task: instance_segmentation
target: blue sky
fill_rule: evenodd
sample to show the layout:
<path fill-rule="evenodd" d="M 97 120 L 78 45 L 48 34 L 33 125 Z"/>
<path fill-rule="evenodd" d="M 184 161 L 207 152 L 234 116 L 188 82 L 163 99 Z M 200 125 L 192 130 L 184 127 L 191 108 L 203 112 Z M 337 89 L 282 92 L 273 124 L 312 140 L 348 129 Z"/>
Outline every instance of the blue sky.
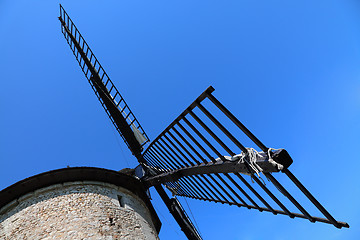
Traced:
<path fill-rule="evenodd" d="M 350 223 L 350 229 L 337 229 L 331 225 L 316 223 L 239 208 L 192 200 L 187 200 L 204 239 L 356 239 L 360 234 L 359 205 L 360 189 L 356 171 L 360 166 L 358 154 L 360 127 L 360 4 L 356 1 L 190 1 L 60 1 L 81 32 L 99 60 L 130 106 L 152 140 L 209 85 L 216 87 L 214 94 L 259 138 L 268 146 L 287 149 L 294 160 L 291 170 L 331 213 L 336 219 Z M 0 93 L 0 190 L 22 179 L 46 171 L 71 166 L 92 166 L 113 169 L 136 166 L 136 162 L 110 123 L 87 82 L 60 31 L 58 1 L 0 0 L 0 65 L 2 70 Z M 186 239 L 163 204 L 153 191 L 153 203 L 163 224 L 160 239 Z"/>

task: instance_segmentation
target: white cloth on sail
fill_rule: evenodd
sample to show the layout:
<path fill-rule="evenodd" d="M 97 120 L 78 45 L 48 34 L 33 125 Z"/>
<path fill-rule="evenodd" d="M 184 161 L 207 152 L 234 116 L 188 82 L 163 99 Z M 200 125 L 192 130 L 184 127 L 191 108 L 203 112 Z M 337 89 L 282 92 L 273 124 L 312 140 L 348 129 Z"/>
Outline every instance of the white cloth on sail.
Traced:
<path fill-rule="evenodd" d="M 131 124 L 131 127 L 133 131 L 135 137 L 140 144 L 141 145 L 148 140 L 145 137 L 134 124 Z"/>
<path fill-rule="evenodd" d="M 263 171 L 263 170 L 257 163 L 257 162 L 266 161 L 270 163 L 272 165 L 279 170 L 283 170 L 283 166 L 272 159 L 271 156 L 270 151 L 275 150 L 274 152 L 280 151 L 282 149 L 275 149 L 269 148 L 268 152 L 267 153 L 261 152 L 259 152 L 252 148 L 247 148 L 247 152 L 245 153 L 243 152 L 239 154 L 232 156 L 222 156 L 228 161 L 238 161 L 239 163 L 243 163 L 246 161 L 253 172 L 257 174 L 259 177 L 259 173 Z M 245 173 L 244 174 L 250 175 L 253 173 Z M 220 161 L 220 158 L 217 158 L 216 161 Z"/>

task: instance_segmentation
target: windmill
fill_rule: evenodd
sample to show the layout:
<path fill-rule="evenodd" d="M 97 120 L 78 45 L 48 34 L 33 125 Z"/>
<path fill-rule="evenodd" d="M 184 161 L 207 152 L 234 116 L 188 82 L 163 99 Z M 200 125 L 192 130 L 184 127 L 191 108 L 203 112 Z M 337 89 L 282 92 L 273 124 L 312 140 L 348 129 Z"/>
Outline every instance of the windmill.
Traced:
<path fill-rule="evenodd" d="M 158 136 L 152 142 L 125 101 L 62 6 L 60 4 L 60 14 L 61 30 L 82 70 L 89 82 L 94 92 L 115 128 L 139 163 L 135 171 L 137 176 L 147 188 L 154 187 L 185 234 L 190 239 L 201 239 L 200 235 L 176 198 L 172 198 L 165 192 L 164 187 L 171 191 L 172 195 L 248 208 L 277 215 L 286 215 L 292 218 L 302 218 L 307 219 L 311 222 L 321 222 L 331 224 L 338 228 L 349 227 L 347 223 L 338 221 L 327 211 L 290 171 L 289 168 L 293 161 L 286 150 L 269 148 L 256 137 L 213 95 L 214 87 L 209 87 Z M 276 177 L 277 173 L 288 177 L 311 203 L 322 213 L 324 217 L 317 217 L 310 214 L 301 204 L 280 182 Z M 291 211 L 287 205 L 289 202 L 298 209 L 298 212 Z M 264 176 L 276 189 L 264 182 L 260 174 Z M 245 147 L 241 141 L 243 139 L 254 147 Z M 236 133 L 228 130 L 229 124 L 237 129 Z M 250 175 L 250 183 L 243 175 Z M 278 195 L 282 196 L 286 201 L 282 200 Z"/>

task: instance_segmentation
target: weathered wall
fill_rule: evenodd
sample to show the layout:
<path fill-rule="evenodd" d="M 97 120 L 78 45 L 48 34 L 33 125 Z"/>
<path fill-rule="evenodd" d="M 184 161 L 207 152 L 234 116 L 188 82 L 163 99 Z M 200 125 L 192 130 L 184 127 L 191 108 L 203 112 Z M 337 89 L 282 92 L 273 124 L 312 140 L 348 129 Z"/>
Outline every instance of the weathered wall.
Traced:
<path fill-rule="evenodd" d="M 127 190 L 107 183 L 84 181 L 77 181 L 54 185 L 31 192 L 17 199 L 0 209 L 0 239 L 158 239 L 157 235 L 151 220 L 150 214 L 148 210 L 139 198 Z"/>

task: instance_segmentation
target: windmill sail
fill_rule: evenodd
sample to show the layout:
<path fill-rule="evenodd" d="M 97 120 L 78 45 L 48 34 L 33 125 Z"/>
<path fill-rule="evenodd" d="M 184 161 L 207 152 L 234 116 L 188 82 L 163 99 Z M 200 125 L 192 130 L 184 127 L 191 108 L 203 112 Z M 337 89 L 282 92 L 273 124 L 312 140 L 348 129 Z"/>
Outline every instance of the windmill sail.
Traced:
<path fill-rule="evenodd" d="M 59 19 L 61 23 L 61 30 L 82 70 L 108 116 L 115 127 L 120 134 L 127 145 L 134 155 L 138 158 L 140 157 L 143 147 L 149 140 L 145 132 L 125 101 L 101 65 L 84 39 L 62 6 L 60 4 L 60 15 Z"/>
<path fill-rule="evenodd" d="M 305 218 L 312 222 L 321 222 L 333 224 L 336 228 L 349 227 L 347 223 L 336 221 L 288 169 L 292 162 L 291 158 L 285 150 L 273 150 L 268 148 L 258 139 L 228 110 L 212 95 L 214 88 L 210 87 L 204 92 L 150 144 L 143 154 L 145 168 L 151 168 L 152 175 L 144 179 L 145 183 L 149 186 L 163 184 L 176 195 L 202 200 L 216 202 L 269 212 L 286 215 L 292 218 Z M 280 171 L 290 178 L 290 179 L 319 210 L 325 218 L 313 216 L 298 202 L 272 174 Z M 203 103 L 205 99 L 213 111 L 220 114 L 240 132 L 261 150 L 257 151 L 252 148 L 246 148 L 233 133 L 228 130 Z M 276 187 L 273 191 L 259 178 L 261 172 Z M 280 197 L 287 199 L 300 213 L 292 212 Z M 253 183 L 248 182 L 242 174 L 249 174 Z M 279 197 L 275 195 L 283 195 Z"/>

